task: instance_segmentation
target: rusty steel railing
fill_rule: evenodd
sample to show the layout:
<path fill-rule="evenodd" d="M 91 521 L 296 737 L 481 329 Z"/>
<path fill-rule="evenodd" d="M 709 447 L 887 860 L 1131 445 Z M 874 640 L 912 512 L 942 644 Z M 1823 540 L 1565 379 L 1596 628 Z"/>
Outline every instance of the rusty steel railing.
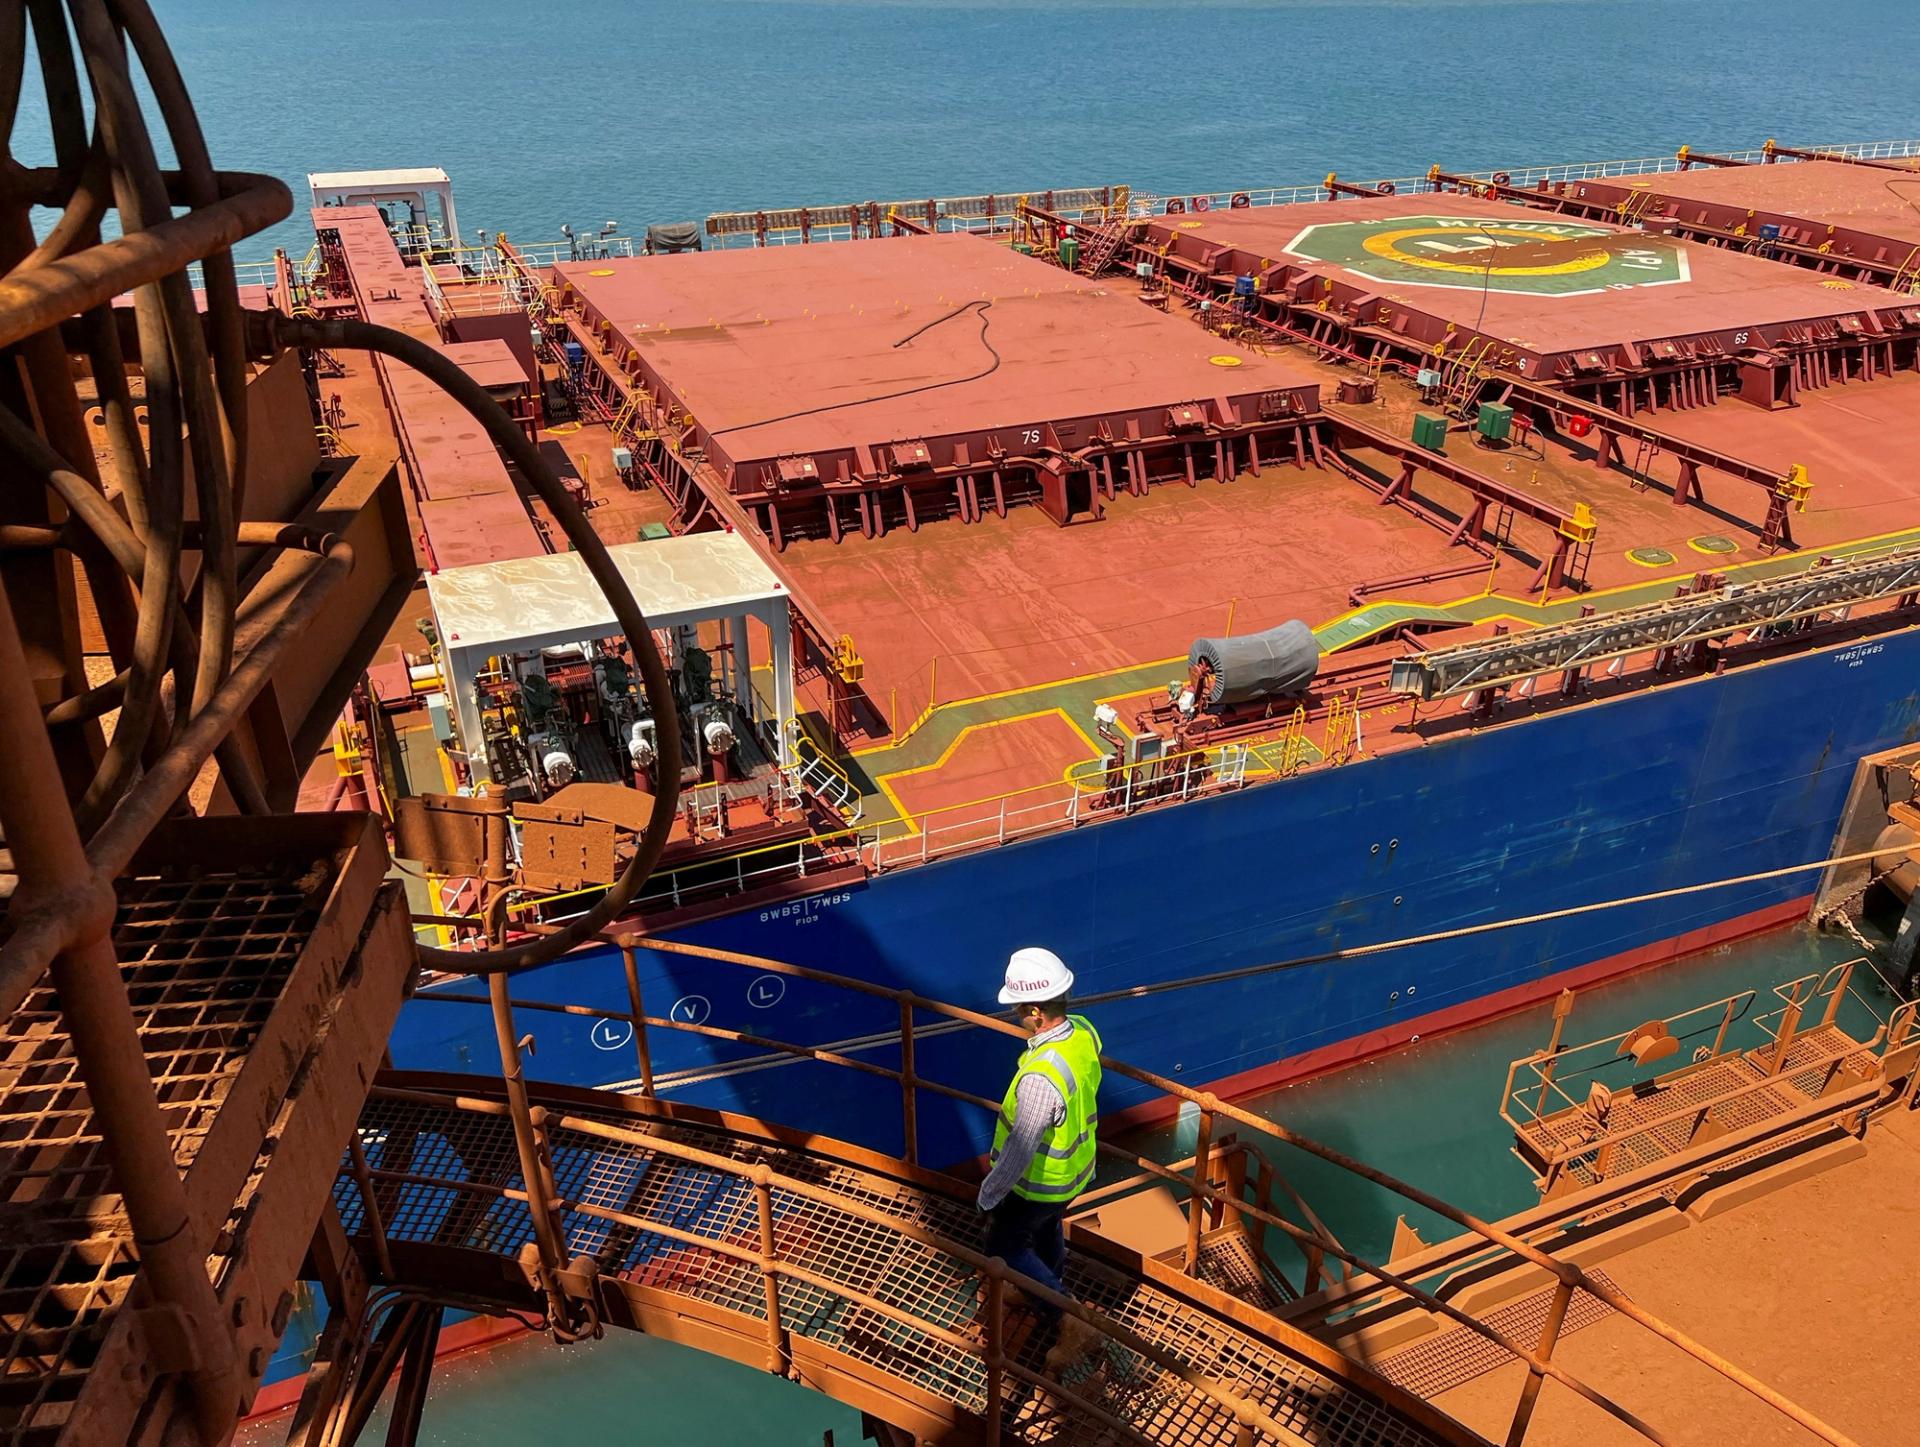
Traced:
<path fill-rule="evenodd" d="M 1509 1427 L 1509 1443 L 1523 1442 L 1542 1384 L 1550 1378 L 1657 1444 L 1669 1440 L 1659 1429 L 1551 1360 L 1572 1295 L 1581 1289 L 1829 1444 L 1851 1444 L 1844 1433 L 1575 1264 L 1554 1257 L 1530 1242 L 1336 1149 L 1205 1093 L 1109 1057 L 1103 1068 L 1197 1108 L 1197 1147 L 1188 1174 L 1101 1141 L 1102 1155 L 1126 1162 L 1140 1178 L 1162 1181 L 1185 1192 L 1190 1208 L 1183 1268 L 1191 1273 L 1197 1263 L 1202 1207 L 1232 1211 L 1288 1237 L 1317 1274 L 1328 1260 L 1342 1263 L 1348 1278 L 1376 1284 L 1489 1340 L 1526 1365 L 1528 1375 Z M 888 986 L 780 961 L 641 936 L 619 935 L 607 940 L 621 949 L 631 1007 L 626 1011 L 551 1002 L 511 1002 L 504 1007 L 619 1020 L 632 1025 L 643 1098 L 657 1098 L 648 1033 L 661 1028 L 841 1067 L 895 1082 L 902 1094 L 902 1159 L 918 1165 L 917 1094 L 922 1090 L 995 1112 L 998 1103 L 918 1074 L 915 1067 L 916 1012 L 1019 1038 L 1023 1032 L 1004 1020 Z M 1316 1221 L 1303 1227 L 1266 1206 L 1231 1198 L 1212 1183 L 1215 1130 L 1225 1121 L 1275 1139 L 1437 1214 L 1473 1239 L 1482 1266 L 1489 1251 L 1544 1270 L 1553 1280 L 1554 1294 L 1540 1338 L 1533 1346 L 1515 1339 L 1393 1269 L 1369 1261 L 1341 1245 Z M 898 1069 L 837 1050 L 646 1014 L 635 953 L 639 948 L 810 981 L 893 1002 L 900 1012 Z M 1719 1137 L 1690 1163 L 1696 1174 L 1730 1158 L 1736 1148 L 1752 1144 L 1746 1132 Z M 1883 1104 L 1886 1094 L 1878 1081 L 1820 1102 L 1831 1111 Z M 419 998 L 503 1008 L 499 998 L 434 992 Z M 1753 1134 L 1772 1135 L 1771 1125 Z"/>
<path fill-rule="evenodd" d="M 1874 1068 L 1885 1078 L 1906 1077 L 1912 1089 L 1911 1059 L 1920 1049 L 1913 1035 L 1920 1002 L 1903 1002 L 1885 1017 L 1849 984 L 1856 967 L 1868 962 L 1854 959 L 1775 987 L 1782 1008 L 1746 1019 L 1755 996 L 1750 989 L 1661 1020 L 1655 1039 L 1676 1042 L 1712 1033 L 1712 1040 L 1658 1079 L 1667 1088 L 1693 1077 L 1670 1108 L 1620 1113 L 1605 1088 L 1582 1098 L 1567 1088 L 1574 1079 L 1594 1082 L 1610 1068 L 1631 1072 L 1639 1061 L 1630 1048 L 1645 1026 L 1570 1045 L 1559 1043 L 1566 1015 L 1557 1009 L 1553 1039 L 1545 1049 L 1510 1063 L 1499 1113 L 1541 1169 L 1541 1190 L 1551 1191 L 1570 1170 L 1589 1180 L 1605 1179 L 1624 1159 L 1630 1166 L 1683 1149 L 1711 1122 L 1782 1112 L 1805 1096 L 1818 1099 L 1844 1070 Z M 1878 1022 L 1870 1037 L 1859 1041 L 1836 1030 L 1841 1004 L 1850 998 Z M 1748 1052 L 1727 1044 L 1733 1026 L 1744 1018 L 1763 1043 Z M 1824 995 L 1827 1004 L 1812 1033 L 1801 1033 L 1806 1007 Z M 1730 1062 L 1751 1068 L 1707 1073 Z"/>
<path fill-rule="evenodd" d="M 948 1360 L 972 1359 L 979 1368 L 921 1378 L 920 1386 L 985 1419 L 989 1441 L 1001 1441 L 1009 1380 L 1025 1383 L 1129 1441 L 1154 1443 L 1138 1424 L 1057 1377 L 1027 1366 L 1015 1352 L 1012 1289 L 1083 1321 L 1106 1346 L 1136 1356 L 1212 1409 L 1237 1444 L 1298 1441 L 1298 1428 L 1129 1324 L 1122 1309 L 1100 1310 L 1018 1274 L 941 1228 L 966 1212 L 950 1191 L 929 1222 L 919 1205 L 908 1216 L 876 1206 L 871 1192 L 852 1193 L 769 1163 L 756 1151 L 747 1159 L 678 1138 L 660 1126 L 676 1119 L 673 1106 L 651 1102 L 636 1125 L 544 1104 L 529 1115 L 540 1144 L 536 1174 L 517 1185 L 477 1177 L 474 1117 L 508 1125 L 516 1107 L 509 1101 L 415 1087 L 422 1075 L 398 1086 L 375 1086 L 371 1131 L 389 1137 L 421 1112 L 427 1127 L 459 1132 L 467 1175 L 456 1183 L 429 1172 L 353 1164 L 352 1173 L 375 1252 L 390 1264 L 402 1249 L 375 1215 L 384 1187 L 460 1192 L 525 1206 L 534 1219 L 559 1216 L 553 1142 L 577 1156 L 584 1142 L 618 1153 L 666 1159 L 737 1181 L 751 1201 L 708 1230 L 573 1195 L 564 1201 L 564 1212 L 580 1221 L 642 1233 L 745 1267 L 758 1282 L 757 1301 L 698 1274 L 705 1290 L 753 1310 L 762 1330 L 762 1363 L 771 1371 L 788 1371 L 824 1296 L 851 1304 L 928 1343 Z M 890 1298 L 880 1283 L 860 1286 L 816 1237 L 842 1234 L 848 1222 L 914 1245 L 949 1277 L 972 1275 L 980 1282 L 977 1313 L 942 1313 Z M 1274 1346 L 1320 1379 L 1321 1389 L 1349 1386 L 1384 1397 L 1403 1423 L 1426 1429 L 1403 1440 L 1467 1442 L 1473 1439 L 1360 1371 L 1343 1375 L 1334 1353 L 1274 1323 Z M 1228 1312 L 1218 1327 L 1252 1347 L 1257 1319 Z M 820 1161 L 820 1142 L 793 1159 Z M 784 1305 L 795 1292 L 805 1299 L 795 1311 Z M 804 1212 L 810 1230 L 795 1227 L 796 1215 Z M 564 1273 L 581 1285 L 577 1266 Z"/>

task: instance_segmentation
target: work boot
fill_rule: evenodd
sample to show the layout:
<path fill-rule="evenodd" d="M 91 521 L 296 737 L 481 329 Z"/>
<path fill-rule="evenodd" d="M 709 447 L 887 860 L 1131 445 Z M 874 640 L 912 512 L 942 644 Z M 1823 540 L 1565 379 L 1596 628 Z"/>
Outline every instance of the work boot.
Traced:
<path fill-rule="evenodd" d="M 1105 1338 L 1098 1329 L 1076 1316 L 1064 1315 L 1061 1319 L 1057 1338 L 1045 1357 L 1044 1366 L 1046 1374 L 1058 1380 L 1062 1373 L 1090 1356 L 1103 1345 Z"/>

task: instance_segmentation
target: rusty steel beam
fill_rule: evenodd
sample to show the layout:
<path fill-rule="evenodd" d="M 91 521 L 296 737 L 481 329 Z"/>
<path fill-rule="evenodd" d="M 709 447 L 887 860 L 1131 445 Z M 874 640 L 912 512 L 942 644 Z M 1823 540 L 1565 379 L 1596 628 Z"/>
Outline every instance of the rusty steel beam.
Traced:
<path fill-rule="evenodd" d="M 31 693 L 15 685 L 0 690 L 0 817 L 20 884 L 12 902 L 65 917 L 59 949 L 50 962 L 59 1002 L 141 1257 L 157 1302 L 180 1311 L 189 1333 L 201 1343 L 201 1364 L 190 1373 L 196 1420 L 207 1440 L 220 1440 L 238 1408 L 240 1396 L 230 1342 L 218 1324 L 218 1304 L 205 1268 L 205 1248 L 192 1231 L 185 1187 L 176 1165 L 112 944 L 114 897 L 111 884 L 90 867 L 62 787 L 50 742 Z M 4 592 L 0 592 L 0 680 L 26 678 L 26 661 Z"/>

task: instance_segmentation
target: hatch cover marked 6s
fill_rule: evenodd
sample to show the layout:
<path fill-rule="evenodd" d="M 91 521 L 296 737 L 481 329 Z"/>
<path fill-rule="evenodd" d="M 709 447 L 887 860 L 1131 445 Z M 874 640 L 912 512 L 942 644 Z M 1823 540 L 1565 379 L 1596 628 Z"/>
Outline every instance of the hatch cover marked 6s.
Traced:
<path fill-rule="evenodd" d="M 1483 218 L 1430 215 L 1316 224 L 1302 229 L 1285 248 L 1294 256 L 1333 263 L 1373 280 L 1397 284 L 1544 296 L 1567 296 L 1685 282 L 1691 277 L 1685 250 L 1671 239 L 1554 220 L 1489 221 Z"/>

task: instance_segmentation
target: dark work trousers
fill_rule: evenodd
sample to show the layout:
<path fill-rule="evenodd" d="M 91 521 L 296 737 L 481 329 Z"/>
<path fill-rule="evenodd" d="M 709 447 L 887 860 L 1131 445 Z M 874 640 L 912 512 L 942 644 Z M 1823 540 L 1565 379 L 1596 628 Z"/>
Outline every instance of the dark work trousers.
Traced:
<path fill-rule="evenodd" d="M 986 1254 L 1002 1258 L 1010 1270 L 1026 1276 L 1063 1294 L 1067 1292 L 1062 1280 L 1066 1257 L 1062 1220 L 1069 1203 L 1040 1203 L 1011 1192 L 989 1215 L 985 1245 Z M 1062 1312 L 1049 1302 L 1031 1300 L 1032 1307 L 1046 1322 L 1057 1322 Z"/>

